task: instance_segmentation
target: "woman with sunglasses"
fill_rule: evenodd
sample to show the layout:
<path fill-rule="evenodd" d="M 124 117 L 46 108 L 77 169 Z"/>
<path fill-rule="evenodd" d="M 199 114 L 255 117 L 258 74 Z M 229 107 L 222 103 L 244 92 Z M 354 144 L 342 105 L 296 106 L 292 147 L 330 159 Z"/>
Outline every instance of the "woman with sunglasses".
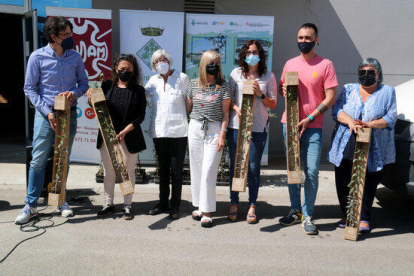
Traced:
<path fill-rule="evenodd" d="M 246 219 L 247 223 L 252 224 L 257 222 L 256 213 L 256 203 L 258 196 L 260 181 L 260 164 L 267 138 L 268 108 L 272 110 L 276 107 L 277 87 L 276 79 L 273 73 L 267 70 L 265 52 L 259 41 L 255 40 L 249 40 L 242 46 L 239 56 L 239 68 L 235 68 L 231 73 L 229 81 L 232 98 L 230 117 L 227 137 L 228 141 L 230 161 L 230 188 L 234 174 L 235 159 L 241 111 L 243 84 L 246 81 L 251 81 L 253 90 L 256 97 L 254 107 L 252 134 L 250 149 L 248 173 L 249 199 L 249 208 Z M 230 196 L 231 202 L 228 217 L 229 221 L 236 221 L 238 218 L 239 193 L 231 191 Z"/>
<path fill-rule="evenodd" d="M 151 62 L 153 71 L 157 71 L 159 73 L 152 76 L 145 87 L 147 99 L 150 96 L 152 109 L 152 116 L 149 128 L 149 136 L 153 138 L 155 149 L 157 156 L 160 180 L 159 189 L 159 201 L 149 212 L 150 215 L 156 215 L 169 210 L 169 219 L 179 219 L 179 214 L 178 209 L 181 203 L 182 183 L 183 165 L 187 144 L 187 136 L 188 124 L 186 112 L 187 106 L 187 92 L 190 85 L 190 81 L 188 76 L 182 72 L 178 72 L 171 68 L 173 61 L 170 55 L 164 49 L 159 49 L 152 54 Z M 169 201 L 170 189 L 170 174 L 172 190 L 170 203 Z"/>
<path fill-rule="evenodd" d="M 129 175 L 133 186 L 135 186 L 135 166 L 139 151 L 145 150 L 146 146 L 140 124 L 144 121 L 146 108 L 146 101 L 144 88 L 139 84 L 140 80 L 140 70 L 136 59 L 133 55 L 127 54 L 122 54 L 114 58 L 111 79 L 103 82 L 101 87 L 104 92 L 109 113 L 119 142 L 124 155 Z M 97 212 L 97 216 L 101 218 L 115 212 L 114 201 L 114 190 L 116 178 L 115 173 L 106 148 L 103 143 L 101 132 L 99 131 L 97 142 L 97 147 L 100 151 L 104 169 L 104 181 L 105 203 L 101 211 Z M 127 220 L 133 219 L 134 215 L 131 208 L 132 198 L 132 194 L 124 196 L 123 218 Z M 91 94 L 88 89 L 87 95 L 91 104 Z"/>
<path fill-rule="evenodd" d="M 397 115 L 395 91 L 393 87 L 382 84 L 383 78 L 381 65 L 376 58 L 365 58 L 358 67 L 358 83 L 346 84 L 333 108 L 332 113 L 333 119 L 337 122 L 333 133 L 331 146 L 328 155 L 328 161 L 335 165 L 335 178 L 338 197 L 343 217 L 337 225 L 344 229 L 346 225 L 346 213 L 350 182 L 356 142 L 356 134 L 360 128 L 371 128 L 372 130 L 367 169 L 359 229 L 360 233 L 369 233 L 371 229 L 370 224 L 372 207 L 378 184 L 380 172 L 386 164 L 395 163 L 394 129 Z"/>
<path fill-rule="evenodd" d="M 220 54 L 215 51 L 209 50 L 203 53 L 199 66 L 199 78 L 192 80 L 188 94 L 188 100 L 192 109 L 188 132 L 189 151 L 191 182 L 192 200 L 193 206 L 198 207 L 192 214 L 193 219 L 197 220 L 201 220 L 201 227 L 211 227 L 213 223 L 211 212 L 216 212 L 216 187 L 217 173 L 222 154 L 222 149 L 224 148 L 229 116 L 230 96 L 229 88 L 222 75 Z"/>

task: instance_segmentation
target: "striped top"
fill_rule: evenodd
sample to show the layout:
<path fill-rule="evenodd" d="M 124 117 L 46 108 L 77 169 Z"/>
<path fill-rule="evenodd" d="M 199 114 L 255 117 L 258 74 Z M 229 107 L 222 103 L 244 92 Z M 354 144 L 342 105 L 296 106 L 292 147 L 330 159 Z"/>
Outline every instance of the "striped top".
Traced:
<path fill-rule="evenodd" d="M 216 89 L 216 85 L 215 84 L 208 86 L 203 90 L 200 89 L 198 85 L 198 79 L 193 79 L 187 94 L 189 98 L 193 100 L 193 108 L 189 118 L 197 120 L 203 120 L 205 116 L 209 121 L 214 122 L 221 122 L 223 118 L 223 115 L 221 102 L 226 99 L 230 99 L 230 91 L 228 83 L 226 82 L 220 87 Z"/>

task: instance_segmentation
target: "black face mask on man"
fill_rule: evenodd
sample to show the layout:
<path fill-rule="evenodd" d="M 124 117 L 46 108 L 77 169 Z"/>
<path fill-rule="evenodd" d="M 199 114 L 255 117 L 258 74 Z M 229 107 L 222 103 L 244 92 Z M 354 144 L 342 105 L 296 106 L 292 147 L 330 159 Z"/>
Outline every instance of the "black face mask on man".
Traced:
<path fill-rule="evenodd" d="M 206 71 L 209 75 L 213 75 L 213 76 L 217 75 L 217 74 L 219 71 L 219 65 L 216 63 L 211 63 L 206 66 Z"/>
<path fill-rule="evenodd" d="M 71 36 L 66 38 L 61 41 L 60 46 L 65 50 L 73 49 L 74 43 L 74 41 L 72 37 Z"/>
<path fill-rule="evenodd" d="M 310 42 L 298 42 L 298 47 L 300 51 L 304 54 L 308 54 L 314 47 L 316 42 L 316 38 L 314 41 Z"/>
<path fill-rule="evenodd" d="M 375 70 L 360 70 L 358 76 L 358 80 L 361 85 L 367 87 L 374 85 L 377 82 L 375 74 Z"/>
<path fill-rule="evenodd" d="M 134 73 L 129 71 L 122 70 L 118 70 L 118 71 L 117 75 L 120 80 L 124 82 L 125 82 L 129 81 L 132 77 Z"/>

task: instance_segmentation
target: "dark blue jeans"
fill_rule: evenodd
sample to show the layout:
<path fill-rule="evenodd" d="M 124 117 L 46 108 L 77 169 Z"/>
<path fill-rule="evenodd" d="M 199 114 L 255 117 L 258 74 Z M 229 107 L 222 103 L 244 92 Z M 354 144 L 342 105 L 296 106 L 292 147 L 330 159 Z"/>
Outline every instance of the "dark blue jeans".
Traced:
<path fill-rule="evenodd" d="M 257 200 L 260 183 L 260 164 L 268 135 L 266 131 L 260 132 L 252 132 L 252 136 L 250 148 L 248 175 L 249 197 L 249 205 L 255 205 Z M 230 190 L 234 173 L 234 168 L 238 134 L 238 130 L 229 128 L 228 127 L 227 138 L 229 150 L 230 162 Z M 239 204 L 239 193 L 231 191 L 230 194 L 231 203 L 235 204 Z"/>

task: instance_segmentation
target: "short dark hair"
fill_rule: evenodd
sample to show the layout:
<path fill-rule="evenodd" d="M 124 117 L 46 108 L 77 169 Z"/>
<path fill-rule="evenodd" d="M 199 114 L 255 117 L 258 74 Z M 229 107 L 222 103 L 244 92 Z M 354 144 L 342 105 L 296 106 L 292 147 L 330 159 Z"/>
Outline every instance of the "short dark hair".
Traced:
<path fill-rule="evenodd" d="M 299 30 L 303 28 L 305 28 L 309 29 L 309 28 L 314 30 L 315 36 L 315 38 L 318 38 L 318 29 L 316 25 L 312 23 L 306 23 L 302 25 L 299 29 Z"/>
<path fill-rule="evenodd" d="M 258 49 L 260 61 L 259 62 L 258 70 L 260 77 L 264 74 L 265 74 L 267 70 L 266 61 L 266 56 L 265 52 L 263 48 L 258 40 L 249 40 L 244 43 L 244 44 L 241 49 L 239 55 L 239 65 L 242 69 L 243 74 L 246 78 L 246 76 L 249 70 L 249 65 L 245 62 L 247 55 L 248 50 L 251 45 L 256 45 L 257 49 Z"/>
<path fill-rule="evenodd" d="M 359 64 L 358 69 L 358 71 L 362 68 L 367 65 L 371 65 L 374 66 L 379 73 L 379 77 L 378 82 L 382 82 L 383 80 L 382 68 L 380 62 L 375 58 L 366 58 Z"/>
<path fill-rule="evenodd" d="M 111 74 L 111 79 L 114 84 L 118 84 L 118 76 L 116 70 L 118 66 L 121 61 L 126 61 L 130 62 L 133 66 L 133 75 L 129 82 L 128 83 L 128 87 L 131 88 L 137 87 L 140 85 L 141 81 L 141 71 L 138 64 L 137 60 L 134 55 L 130 54 L 120 54 L 115 56 L 113 63 Z"/>
<path fill-rule="evenodd" d="M 72 32 L 73 30 L 73 26 L 71 22 L 67 19 L 64 17 L 60 16 L 58 17 L 49 17 L 46 21 L 43 29 L 44 35 L 46 39 L 49 43 L 54 43 L 53 39 L 51 37 L 52 34 L 56 36 L 58 36 L 60 31 L 65 31 L 68 25 L 70 28 Z"/>

